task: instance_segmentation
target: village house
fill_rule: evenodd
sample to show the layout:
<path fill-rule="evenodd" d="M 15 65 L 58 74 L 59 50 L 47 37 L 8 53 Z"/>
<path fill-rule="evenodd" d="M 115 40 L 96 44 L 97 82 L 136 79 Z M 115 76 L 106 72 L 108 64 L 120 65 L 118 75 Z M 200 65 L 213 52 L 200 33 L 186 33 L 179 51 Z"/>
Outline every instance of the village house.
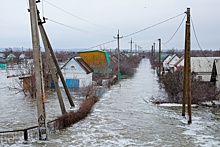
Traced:
<path fill-rule="evenodd" d="M 111 72 L 111 61 L 109 53 L 105 51 L 101 50 L 88 50 L 84 51 L 78 52 L 79 56 L 94 70 L 94 73 L 105 73 L 107 74 Z"/>
<path fill-rule="evenodd" d="M 213 67 L 213 64 L 216 59 L 220 59 L 220 57 L 191 57 L 191 71 L 193 75 L 194 75 L 196 79 L 198 79 L 202 81 L 209 81 L 211 80 L 211 76 Z M 184 65 L 184 59 L 183 59 L 177 64 L 175 64 L 176 68 L 179 69 L 183 69 Z"/>
<path fill-rule="evenodd" d="M 174 66 L 176 62 L 180 59 L 176 54 L 173 54 L 170 59 L 169 59 L 167 63 L 168 67 L 169 70 L 173 72 L 175 70 L 174 67 L 176 66 Z"/>
<path fill-rule="evenodd" d="M 80 88 L 88 86 L 92 84 L 92 79 L 93 69 L 80 57 L 72 57 L 65 63 L 61 69 L 62 72 L 65 80 L 68 87 L 68 88 L 72 89 L 76 88 Z M 59 86 L 62 87 L 63 87 L 61 80 L 59 78 Z"/>
<path fill-rule="evenodd" d="M 169 64 L 168 64 L 173 58 L 173 56 L 174 58 L 176 54 L 172 55 L 173 54 L 167 54 L 164 58 L 162 62 L 163 62 L 163 71 L 169 71 L 170 69 Z"/>

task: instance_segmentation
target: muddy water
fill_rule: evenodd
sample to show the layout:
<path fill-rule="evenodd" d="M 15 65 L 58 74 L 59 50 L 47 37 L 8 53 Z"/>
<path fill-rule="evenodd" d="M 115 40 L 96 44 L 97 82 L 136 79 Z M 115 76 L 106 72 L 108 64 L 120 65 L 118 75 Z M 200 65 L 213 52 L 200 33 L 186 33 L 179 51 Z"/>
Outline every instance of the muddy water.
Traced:
<path fill-rule="evenodd" d="M 191 126 L 187 125 L 187 120 L 181 116 L 181 107 L 163 107 L 151 104 L 150 101 L 157 99 L 161 99 L 165 97 L 157 82 L 157 78 L 155 73 L 150 67 L 149 60 L 143 59 L 134 77 L 130 79 L 123 80 L 117 85 L 112 86 L 110 90 L 106 92 L 95 106 L 92 113 L 86 119 L 81 121 L 73 126 L 49 137 L 49 142 L 30 141 L 26 146 L 101 146 L 119 147 L 130 146 L 181 146 L 193 147 L 196 146 L 220 146 L 220 110 L 216 108 L 193 108 L 193 122 Z M 8 101 L 9 97 L 0 102 L 6 104 L 12 103 L 11 105 L 6 107 L 0 106 L 6 113 L 0 115 L 1 119 L 0 121 L 1 129 L 6 129 L 10 127 L 20 127 L 28 125 L 36 124 L 35 102 L 25 97 L 20 94 L 11 101 Z M 60 114 L 60 112 L 54 91 L 48 98 L 46 105 L 47 115 L 49 120 Z M 77 99 L 75 103 L 80 103 L 81 99 Z M 18 146 L 24 146 L 21 142 Z M 23 109 L 19 108 L 24 105 Z M 67 100 L 65 102 L 67 105 Z"/>

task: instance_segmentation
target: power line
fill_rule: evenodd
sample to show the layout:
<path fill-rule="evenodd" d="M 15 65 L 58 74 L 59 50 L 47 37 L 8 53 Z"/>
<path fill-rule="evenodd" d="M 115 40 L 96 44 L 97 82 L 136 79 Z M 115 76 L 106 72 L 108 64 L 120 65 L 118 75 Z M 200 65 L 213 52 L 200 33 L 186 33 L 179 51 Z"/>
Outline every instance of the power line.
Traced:
<path fill-rule="evenodd" d="M 192 16 L 190 16 L 191 21 L 192 25 L 195 38 L 198 45 L 203 55 L 207 60 L 209 64 L 209 66 L 213 66 L 211 64 L 213 63 L 210 63 L 210 62 L 204 53 L 201 47 L 196 34 L 195 28 L 193 23 Z"/>
<path fill-rule="evenodd" d="M 71 29 L 79 31 L 84 33 L 88 33 L 92 35 L 96 34 L 97 35 L 107 36 L 108 35 L 104 35 L 97 33 L 96 33 L 89 31 L 78 28 L 74 27 L 61 23 L 57 21 L 51 20 L 53 19 L 46 18 L 46 20 L 48 20 L 52 22 L 60 25 Z"/>
<path fill-rule="evenodd" d="M 72 16 L 73 17 L 85 22 L 86 22 L 93 25 L 104 28 L 107 28 L 107 27 L 102 26 L 91 22 L 84 19 L 75 15 L 74 15 L 71 13 L 55 5 L 45 0 L 44 0 L 45 2 L 58 9 L 61 11 L 62 11 Z M 108 29 L 109 29 L 110 28 L 108 28 Z"/>
<path fill-rule="evenodd" d="M 192 25 L 194 33 L 195 38 L 198 45 L 201 50 L 202 50 L 202 49 L 198 40 L 195 29 L 192 18 L 192 16 L 190 17 L 191 19 Z"/>
<path fill-rule="evenodd" d="M 94 48 L 107 44 L 111 43 L 116 41 L 117 40 L 113 40 L 106 42 L 92 47 L 90 47 L 90 49 Z"/>
<path fill-rule="evenodd" d="M 124 36 L 124 38 L 134 35 L 149 29 L 164 23 L 168 21 L 178 17 L 184 14 L 186 14 L 184 13 L 186 12 L 182 13 L 176 16 L 170 18 L 158 23 L 151 26 L 143 29 L 130 34 Z"/>
<path fill-rule="evenodd" d="M 161 22 L 151 26 L 143 29 L 139 31 L 137 31 L 133 33 L 126 35 L 122 38 L 124 38 L 137 34 L 146 30 L 157 26 L 168 21 L 178 17 L 184 14 L 186 14 L 184 13 L 186 12 L 182 13 L 178 15 L 165 20 Z M 99 46 L 107 44 L 115 41 L 116 40 L 113 40 L 106 42 L 99 45 L 97 45 L 89 48 L 92 48 L 99 47 Z"/>
<path fill-rule="evenodd" d="M 177 29 L 172 36 L 167 42 L 166 42 L 162 44 L 166 44 L 170 42 L 176 34 L 180 28 L 183 23 L 184 19 L 185 21 L 186 14 L 183 19 Z"/>

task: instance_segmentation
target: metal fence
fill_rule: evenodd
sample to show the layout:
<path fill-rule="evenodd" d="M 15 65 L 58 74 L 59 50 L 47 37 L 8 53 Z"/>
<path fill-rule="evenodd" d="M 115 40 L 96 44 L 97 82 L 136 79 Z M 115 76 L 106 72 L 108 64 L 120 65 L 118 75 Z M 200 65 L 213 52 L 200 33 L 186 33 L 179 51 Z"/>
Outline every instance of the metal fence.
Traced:
<path fill-rule="evenodd" d="M 0 134 L 0 146 L 8 145 L 12 145 L 18 143 L 24 143 L 28 141 L 35 141 L 39 139 L 38 126 L 34 126 L 32 127 L 31 127 L 23 129 L 8 131 L 1 131 Z M 58 121 L 54 120 L 47 123 L 48 132 L 48 135 L 57 133 L 59 130 L 58 125 Z"/>

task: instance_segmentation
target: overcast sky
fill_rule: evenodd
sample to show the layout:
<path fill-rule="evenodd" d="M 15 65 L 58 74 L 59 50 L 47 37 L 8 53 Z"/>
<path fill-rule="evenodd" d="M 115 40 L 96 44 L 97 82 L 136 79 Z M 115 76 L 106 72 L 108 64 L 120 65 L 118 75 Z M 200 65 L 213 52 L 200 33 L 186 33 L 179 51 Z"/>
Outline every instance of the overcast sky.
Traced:
<path fill-rule="evenodd" d="M 178 15 L 184 13 L 188 6 L 191 10 L 191 14 L 197 37 L 202 49 L 204 50 L 209 49 L 220 49 L 220 0 L 42 0 L 37 5 L 41 13 L 41 16 L 49 19 L 44 25 L 52 45 L 54 49 L 69 49 L 78 48 L 87 49 L 106 42 L 114 40 L 113 36 L 117 36 L 118 28 L 120 31 L 120 36 L 125 36 L 120 41 L 120 48 L 122 49 L 131 48 L 129 43 L 131 39 L 134 41 L 133 45 L 138 44 L 136 45 L 142 46 L 144 50 L 150 50 L 153 43 L 158 43 L 157 39 L 161 38 L 163 43 L 167 42 L 175 32 L 181 23 L 185 15 L 184 14 L 154 27 L 151 27 L 168 19 Z M 1 2 L 0 9 L 1 13 L 0 18 L 1 21 L 0 26 L 1 31 L 0 38 L 0 48 L 17 47 L 31 48 L 32 46 L 31 42 L 30 19 L 28 11 L 28 0 L 5 0 Z M 184 49 L 185 25 L 186 18 L 176 34 L 170 42 L 166 44 L 162 44 L 162 49 Z M 191 33 L 192 49 L 199 49 L 194 34 L 193 28 L 191 25 Z M 115 49 L 117 45 L 115 40 L 114 42 L 97 47 L 95 49 L 105 48 L 110 49 Z M 145 31 L 126 37 L 128 35 L 139 31 L 145 29 Z"/>

